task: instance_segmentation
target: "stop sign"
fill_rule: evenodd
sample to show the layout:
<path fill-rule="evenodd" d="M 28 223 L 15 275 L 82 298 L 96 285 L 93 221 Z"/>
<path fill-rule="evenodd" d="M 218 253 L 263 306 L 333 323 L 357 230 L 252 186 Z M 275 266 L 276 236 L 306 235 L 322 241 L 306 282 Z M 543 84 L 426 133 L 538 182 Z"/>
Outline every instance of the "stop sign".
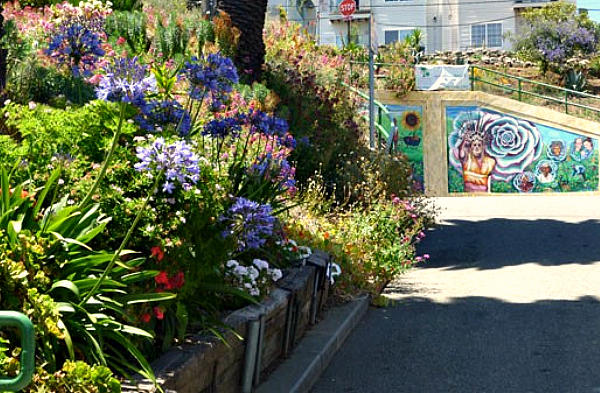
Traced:
<path fill-rule="evenodd" d="M 346 17 L 349 17 L 356 12 L 356 2 L 353 0 L 343 0 L 339 5 L 339 10 L 342 15 Z"/>

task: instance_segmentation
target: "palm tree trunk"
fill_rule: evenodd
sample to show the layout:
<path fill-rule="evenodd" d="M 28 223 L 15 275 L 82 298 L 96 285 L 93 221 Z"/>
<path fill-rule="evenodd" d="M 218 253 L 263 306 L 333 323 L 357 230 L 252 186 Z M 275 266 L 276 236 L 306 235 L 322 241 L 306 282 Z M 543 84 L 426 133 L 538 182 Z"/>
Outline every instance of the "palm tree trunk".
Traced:
<path fill-rule="evenodd" d="M 267 7 L 267 0 L 218 0 L 217 5 L 219 10 L 226 12 L 231 18 L 233 24 L 240 30 L 241 34 L 235 61 L 238 67 L 244 75 L 249 75 L 251 82 L 260 79 L 265 56 L 265 45 L 263 39 L 263 32 Z"/>
<path fill-rule="evenodd" d="M 8 50 L 0 45 L 0 96 L 2 96 L 6 85 L 7 63 L 7 54 Z M 0 40 L 1 42 L 5 34 L 4 25 L 4 19 L 2 15 L 3 10 L 2 1 L 0 0 Z"/>

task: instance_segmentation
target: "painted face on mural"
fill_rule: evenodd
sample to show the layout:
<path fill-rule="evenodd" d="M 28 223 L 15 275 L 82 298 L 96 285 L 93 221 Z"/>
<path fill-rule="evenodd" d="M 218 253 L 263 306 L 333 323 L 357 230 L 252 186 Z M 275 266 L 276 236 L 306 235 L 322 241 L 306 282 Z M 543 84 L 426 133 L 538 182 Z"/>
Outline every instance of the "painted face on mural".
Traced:
<path fill-rule="evenodd" d="M 562 152 L 562 145 L 558 142 L 553 142 L 551 146 L 551 150 L 554 156 L 560 156 Z"/>
<path fill-rule="evenodd" d="M 483 148 L 483 141 L 480 139 L 475 138 L 471 142 L 471 148 L 472 154 L 476 157 L 481 157 L 483 154 L 484 149 Z"/>
<path fill-rule="evenodd" d="M 546 192 L 589 191 L 598 190 L 598 157 L 597 148 L 600 144 L 599 140 L 562 129 L 551 127 L 508 115 L 479 108 L 458 106 L 446 108 L 446 120 L 448 135 L 448 158 L 449 162 L 448 183 L 448 192 L 496 192 L 500 193 L 519 192 Z"/>

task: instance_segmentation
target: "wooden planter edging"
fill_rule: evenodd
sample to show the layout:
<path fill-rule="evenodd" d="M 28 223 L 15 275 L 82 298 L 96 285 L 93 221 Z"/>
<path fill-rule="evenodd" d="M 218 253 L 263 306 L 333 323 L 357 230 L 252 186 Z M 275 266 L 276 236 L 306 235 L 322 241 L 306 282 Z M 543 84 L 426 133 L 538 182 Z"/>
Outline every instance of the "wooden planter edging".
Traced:
<path fill-rule="evenodd" d="M 288 269 L 276 287 L 259 305 L 251 305 L 236 311 L 226 317 L 223 322 L 245 339 L 239 340 L 232 331 L 224 334 L 228 345 L 214 337 L 196 336 L 186 339 L 184 344 L 170 349 L 152 364 L 156 376 L 162 388 L 168 393 L 250 393 L 278 363 L 280 359 L 287 357 L 300 340 L 307 329 L 316 323 L 326 301 L 329 290 L 328 268 L 331 258 L 327 253 L 316 251 L 306 260 L 305 266 Z M 123 384 L 123 392 L 156 392 L 155 387 L 148 381 L 140 381 L 134 385 Z"/>

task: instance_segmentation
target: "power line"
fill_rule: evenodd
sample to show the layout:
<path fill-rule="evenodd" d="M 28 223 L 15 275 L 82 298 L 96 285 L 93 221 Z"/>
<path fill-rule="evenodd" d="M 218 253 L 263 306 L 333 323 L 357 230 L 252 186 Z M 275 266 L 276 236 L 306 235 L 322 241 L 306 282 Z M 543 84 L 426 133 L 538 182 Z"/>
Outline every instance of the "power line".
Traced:
<path fill-rule="evenodd" d="M 371 8 L 395 8 L 418 7 L 446 6 L 451 5 L 485 5 L 497 3 L 514 3 L 514 0 L 481 0 L 466 2 L 443 2 L 437 3 L 415 4 L 407 3 L 409 4 L 401 4 L 408 0 L 387 0 L 385 1 L 393 4 L 385 4 L 364 6 L 364 9 L 367 10 Z M 297 6 L 291 5 L 274 5 L 273 8 L 297 8 Z M 311 9 L 320 7 L 313 5 L 311 6 L 305 6 L 303 7 Z M 329 6 L 328 8 L 337 8 L 337 6 Z M 542 5 L 545 3 L 536 3 Z"/>
<path fill-rule="evenodd" d="M 498 18 L 490 20 L 480 21 L 475 21 L 468 23 L 447 24 L 443 25 L 442 24 L 418 25 L 412 25 L 398 24 L 377 22 L 378 25 L 390 27 L 404 27 L 423 28 L 446 27 L 456 27 L 467 26 L 497 22 L 515 19 L 514 15 L 506 18 Z"/>

